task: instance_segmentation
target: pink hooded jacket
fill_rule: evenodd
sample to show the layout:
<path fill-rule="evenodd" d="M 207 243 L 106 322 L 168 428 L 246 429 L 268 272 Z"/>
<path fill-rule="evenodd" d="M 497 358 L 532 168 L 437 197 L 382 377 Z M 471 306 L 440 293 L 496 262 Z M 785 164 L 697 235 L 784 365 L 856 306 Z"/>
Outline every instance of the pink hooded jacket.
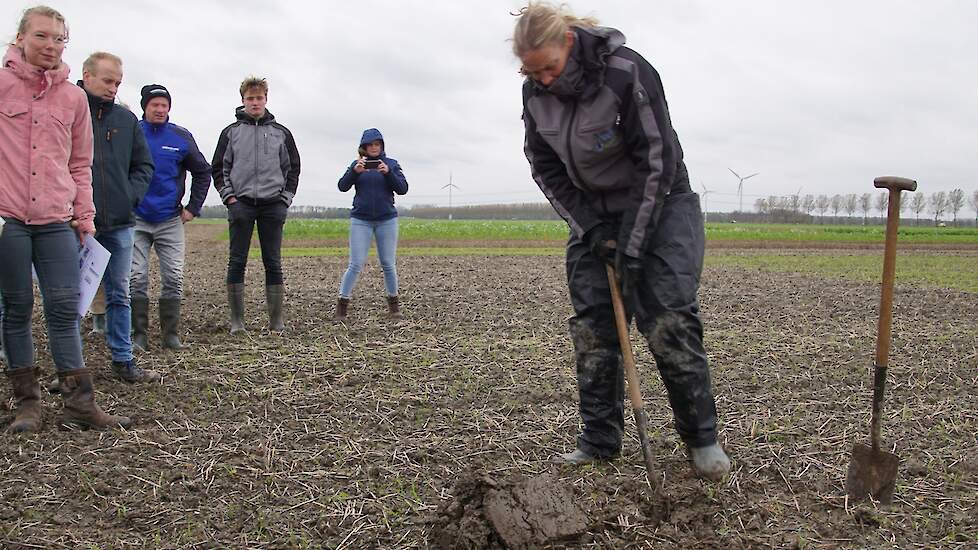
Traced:
<path fill-rule="evenodd" d="M 75 220 L 81 233 L 94 233 L 94 208 L 92 188 L 93 132 L 86 93 L 79 87 L 68 82 L 69 68 L 64 62 L 58 68 L 45 71 L 26 62 L 21 48 L 11 44 L 7 50 L 0 73 L 0 215 L 17 219 L 29 225 L 40 225 Z"/>

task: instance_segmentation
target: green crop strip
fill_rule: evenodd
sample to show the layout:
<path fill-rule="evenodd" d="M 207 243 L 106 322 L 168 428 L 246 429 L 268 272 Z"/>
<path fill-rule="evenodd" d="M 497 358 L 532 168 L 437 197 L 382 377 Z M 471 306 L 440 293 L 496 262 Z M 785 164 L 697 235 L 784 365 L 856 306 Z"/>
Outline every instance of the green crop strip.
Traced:
<path fill-rule="evenodd" d="M 882 253 L 877 255 L 861 254 L 857 255 L 837 254 L 711 254 L 706 257 L 706 266 L 730 266 L 774 272 L 791 272 L 808 273 L 828 277 L 837 277 L 866 282 L 880 281 L 882 276 Z M 896 283 L 931 288 L 942 288 L 978 293 L 978 255 L 917 254 L 899 254 L 896 265 Z"/>

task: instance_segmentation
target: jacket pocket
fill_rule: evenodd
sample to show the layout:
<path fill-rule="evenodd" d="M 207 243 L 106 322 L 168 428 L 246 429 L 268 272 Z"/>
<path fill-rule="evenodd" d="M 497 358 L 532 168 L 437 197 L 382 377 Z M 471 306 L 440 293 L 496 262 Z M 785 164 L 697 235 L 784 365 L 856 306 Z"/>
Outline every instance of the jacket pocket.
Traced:
<path fill-rule="evenodd" d="M 52 108 L 44 124 L 46 132 L 51 136 L 52 143 L 56 144 L 59 150 L 64 152 L 66 157 L 70 156 L 71 136 L 73 117 L 71 112 L 62 109 Z"/>
<path fill-rule="evenodd" d="M 0 103 L 0 114 L 1 114 L 12 119 L 16 117 L 24 115 L 29 112 L 29 106 L 25 103 L 14 101 L 5 101 Z"/>

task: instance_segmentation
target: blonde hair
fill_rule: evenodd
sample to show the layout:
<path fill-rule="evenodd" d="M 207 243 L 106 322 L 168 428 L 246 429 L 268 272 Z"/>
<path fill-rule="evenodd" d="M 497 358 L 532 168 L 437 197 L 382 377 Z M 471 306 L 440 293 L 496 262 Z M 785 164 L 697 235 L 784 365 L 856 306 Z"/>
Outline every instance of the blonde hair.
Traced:
<path fill-rule="evenodd" d="M 267 79 L 251 75 L 244 79 L 241 84 L 239 90 L 240 94 L 243 100 L 245 94 L 249 89 L 256 88 L 262 91 L 267 97 L 268 89 Z"/>
<path fill-rule="evenodd" d="M 26 34 L 28 22 L 31 16 L 51 17 L 62 24 L 64 28 L 64 34 L 65 42 L 67 42 L 69 35 L 68 26 L 64 17 L 60 12 L 46 5 L 39 5 L 26 9 L 23 13 L 22 17 L 18 25 L 17 34 L 22 35 Z"/>
<path fill-rule="evenodd" d="M 104 60 L 113 62 L 122 67 L 122 59 L 115 55 L 107 52 L 99 51 L 93 53 L 84 61 L 82 66 L 83 72 L 87 72 L 95 74 L 98 62 Z"/>
<path fill-rule="evenodd" d="M 548 44 L 560 42 L 567 31 L 572 27 L 587 28 L 596 27 L 599 23 L 595 17 L 578 17 L 571 13 L 567 4 L 554 5 L 544 1 L 530 1 L 527 6 L 522 8 L 513 15 L 518 17 L 514 30 L 513 39 L 513 52 L 516 57 L 521 57 L 528 52 L 538 49 Z"/>

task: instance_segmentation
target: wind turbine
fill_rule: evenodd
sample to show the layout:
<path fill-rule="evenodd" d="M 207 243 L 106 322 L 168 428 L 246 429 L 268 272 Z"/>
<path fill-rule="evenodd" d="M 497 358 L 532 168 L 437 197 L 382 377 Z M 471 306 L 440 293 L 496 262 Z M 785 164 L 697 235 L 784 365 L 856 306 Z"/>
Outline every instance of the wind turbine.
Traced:
<path fill-rule="evenodd" d="M 746 180 L 759 174 L 760 173 L 755 173 L 748 176 L 742 177 L 731 169 L 729 168 L 727 169 L 739 179 L 738 189 L 739 203 L 739 211 L 743 213 L 742 190 L 743 182 Z"/>
<path fill-rule="evenodd" d="M 701 186 L 703 190 L 702 196 L 703 196 L 704 217 L 704 221 L 708 221 L 708 205 L 707 201 L 708 195 L 711 191 L 710 192 L 701 181 Z"/>
<path fill-rule="evenodd" d="M 458 189 L 460 188 L 452 183 L 452 174 L 450 171 L 450 179 L 449 183 L 441 187 L 441 189 L 448 189 L 449 203 L 449 215 L 448 219 L 451 220 L 452 218 L 452 189 Z"/>

